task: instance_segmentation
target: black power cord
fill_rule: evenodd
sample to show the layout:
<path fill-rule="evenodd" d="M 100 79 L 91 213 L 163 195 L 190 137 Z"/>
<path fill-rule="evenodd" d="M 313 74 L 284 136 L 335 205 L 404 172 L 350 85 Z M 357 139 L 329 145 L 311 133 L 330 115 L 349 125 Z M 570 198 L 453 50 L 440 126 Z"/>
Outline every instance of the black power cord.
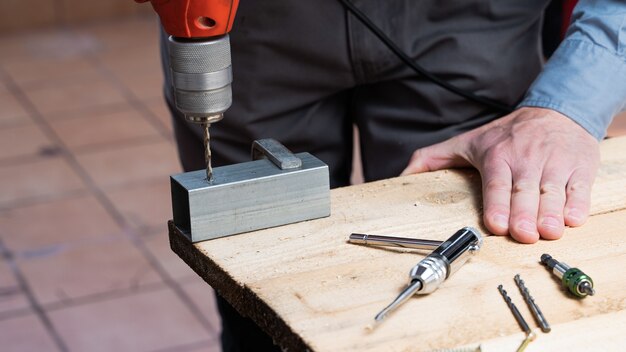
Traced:
<path fill-rule="evenodd" d="M 479 96 L 471 92 L 455 86 L 439 78 L 418 64 L 399 47 L 377 26 L 361 11 L 348 0 L 338 0 L 341 4 L 361 22 L 389 48 L 402 61 L 417 73 L 421 75 L 437 85 L 455 94 L 472 101 L 490 108 L 498 112 L 505 114 L 513 112 L 514 108 L 506 104 L 484 97 Z"/>

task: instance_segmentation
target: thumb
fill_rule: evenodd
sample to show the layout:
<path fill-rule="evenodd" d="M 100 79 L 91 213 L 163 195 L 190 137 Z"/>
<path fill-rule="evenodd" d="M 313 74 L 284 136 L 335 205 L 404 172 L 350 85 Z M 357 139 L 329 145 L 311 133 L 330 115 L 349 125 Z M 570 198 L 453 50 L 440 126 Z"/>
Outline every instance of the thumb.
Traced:
<path fill-rule="evenodd" d="M 424 172 L 434 171 L 449 168 L 469 166 L 471 164 L 455 152 L 455 141 L 450 140 L 430 146 L 418 149 L 414 152 L 407 166 L 401 174 L 401 176 L 406 175 Z"/>

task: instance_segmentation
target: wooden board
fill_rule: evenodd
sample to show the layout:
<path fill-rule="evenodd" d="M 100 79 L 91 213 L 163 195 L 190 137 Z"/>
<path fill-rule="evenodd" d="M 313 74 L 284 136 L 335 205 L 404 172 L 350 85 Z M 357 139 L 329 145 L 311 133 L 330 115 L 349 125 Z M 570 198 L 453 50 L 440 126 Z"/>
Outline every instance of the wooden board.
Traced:
<path fill-rule="evenodd" d="M 607 350 L 626 345 L 626 274 L 626 138 L 615 138 L 602 143 L 602 165 L 593 189 L 592 217 L 582 228 L 568 228 L 563 239 L 528 245 L 519 244 L 506 237 L 491 236 L 486 238 L 482 251 L 432 294 L 412 298 L 382 324 L 374 326 L 373 316 L 394 298 L 407 282 L 409 269 L 423 257 L 424 251 L 384 249 L 353 245 L 346 243 L 349 233 L 356 232 L 433 239 L 445 239 L 462 226 L 481 227 L 480 176 L 472 170 L 443 171 L 397 178 L 333 190 L 331 217 L 204 242 L 192 246 L 170 222 L 170 238 L 172 249 L 192 268 L 243 314 L 251 317 L 284 348 L 289 350 L 342 351 L 418 351 L 481 344 L 484 351 L 514 350 L 524 337 L 496 288 L 498 284 L 503 284 L 522 313 L 539 335 L 527 350 L 565 350 L 569 346 Z M 557 259 L 582 269 L 594 279 L 598 295 L 582 300 L 575 299 L 566 294 L 554 276 L 538 263 L 541 253 L 549 253 Z M 554 330 L 544 335 L 536 326 L 513 281 L 515 273 L 520 273 Z"/>

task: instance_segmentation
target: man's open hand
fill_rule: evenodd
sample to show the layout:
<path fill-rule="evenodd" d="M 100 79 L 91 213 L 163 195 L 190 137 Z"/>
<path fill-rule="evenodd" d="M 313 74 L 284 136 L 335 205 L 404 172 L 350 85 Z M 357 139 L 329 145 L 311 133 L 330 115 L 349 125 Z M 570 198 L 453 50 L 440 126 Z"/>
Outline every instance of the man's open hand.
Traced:
<path fill-rule="evenodd" d="M 438 144 L 415 151 L 402 175 L 472 165 L 478 169 L 482 177 L 485 226 L 494 234 L 505 235 L 509 233 L 518 241 L 524 243 L 534 243 L 541 237 L 545 239 L 557 239 L 561 237 L 565 226 L 581 226 L 586 220 L 589 213 L 591 188 L 599 163 L 600 155 L 598 142 L 580 126 L 567 117 L 553 110 L 538 108 L 522 108 L 502 118 Z"/>

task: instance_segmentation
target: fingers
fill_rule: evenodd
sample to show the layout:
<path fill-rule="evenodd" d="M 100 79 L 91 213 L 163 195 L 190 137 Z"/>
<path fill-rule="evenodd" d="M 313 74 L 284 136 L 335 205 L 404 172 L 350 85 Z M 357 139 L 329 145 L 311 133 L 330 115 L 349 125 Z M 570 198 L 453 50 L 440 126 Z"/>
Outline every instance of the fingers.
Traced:
<path fill-rule="evenodd" d="M 424 172 L 433 171 L 449 168 L 468 166 L 468 162 L 456 153 L 455 138 L 438 144 L 416 150 L 413 154 L 406 168 L 402 171 L 401 176 L 405 175 Z"/>
<path fill-rule="evenodd" d="M 565 190 L 567 197 L 564 210 L 565 218 L 565 224 L 569 226 L 580 226 L 584 224 L 589 214 L 591 194 L 591 187 L 595 176 L 594 171 L 587 168 L 579 168 L 574 171 L 571 176 Z"/>
<path fill-rule="evenodd" d="M 564 232 L 565 226 L 580 226 L 585 222 L 589 214 L 591 187 L 594 178 L 593 173 L 589 168 L 580 168 L 570 174 L 571 167 L 554 162 L 548 162 L 553 165 L 544 169 L 540 182 L 534 175 L 538 173 L 512 174 L 514 179 L 511 200 L 510 232 L 512 237 L 523 243 L 535 243 L 539 237 L 550 240 L 560 239 Z"/>
<path fill-rule="evenodd" d="M 562 237 L 564 228 L 563 210 L 565 206 L 566 198 L 565 186 L 567 182 L 567 174 L 562 174 L 568 170 L 563 168 L 561 169 L 545 170 L 540 185 L 540 197 L 539 210 L 537 218 L 537 228 L 542 238 L 553 240 Z"/>
<path fill-rule="evenodd" d="M 509 232 L 509 226 L 510 208 L 512 184 L 512 175 L 508 164 L 503 161 L 487 161 L 480 171 L 482 176 L 484 212 L 483 218 L 486 226 L 493 234 L 502 235 L 507 235 Z"/>

